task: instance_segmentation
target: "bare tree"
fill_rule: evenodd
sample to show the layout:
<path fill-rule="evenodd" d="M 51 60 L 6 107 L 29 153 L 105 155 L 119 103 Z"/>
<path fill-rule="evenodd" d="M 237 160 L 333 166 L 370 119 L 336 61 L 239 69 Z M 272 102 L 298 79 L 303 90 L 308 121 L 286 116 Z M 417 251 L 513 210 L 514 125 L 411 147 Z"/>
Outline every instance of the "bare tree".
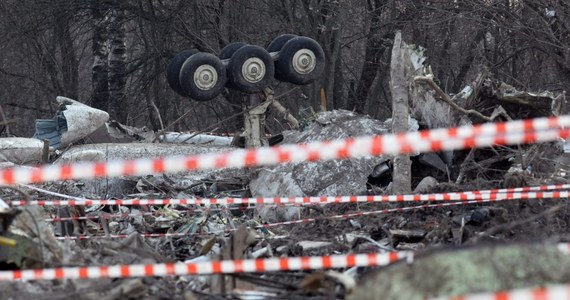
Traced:
<path fill-rule="evenodd" d="M 93 94 L 92 92 L 91 106 L 100 109 L 106 110 L 107 108 L 109 96 L 108 89 L 108 58 L 109 46 L 107 40 L 108 18 L 106 11 L 106 8 L 100 5 L 97 0 L 91 0 L 91 10 L 93 22 L 92 47 L 93 62 L 92 67 L 92 77 L 91 75 Z"/>
<path fill-rule="evenodd" d="M 111 117 L 120 122 L 126 123 L 128 115 L 128 107 L 125 94 L 126 84 L 126 54 L 127 48 L 125 38 L 125 13 L 119 5 L 113 5 L 111 8 L 108 33 L 109 35 L 109 41 L 108 70 L 109 112 Z"/>
<path fill-rule="evenodd" d="M 201 118 L 187 118 L 177 123 L 180 130 L 212 124 L 239 109 L 234 100 L 226 101 L 223 95 L 210 103 L 198 103 L 184 99 L 171 91 L 165 81 L 165 68 L 171 58 L 179 51 L 190 48 L 216 53 L 229 42 L 241 41 L 265 46 L 279 34 L 290 33 L 312 37 L 320 43 L 326 55 L 326 69 L 321 79 L 310 85 L 287 94 L 283 102 L 295 113 L 308 108 L 319 109 L 322 88 L 328 101 L 328 108 L 346 108 L 380 118 L 391 115 L 389 80 L 390 50 L 395 30 L 400 30 L 406 42 L 425 46 L 438 83 L 448 93 L 455 93 L 484 69 L 494 73 L 499 79 L 521 88 L 561 90 L 570 88 L 570 41 L 569 37 L 570 9 L 566 2 L 548 0 L 478 1 L 345 0 L 228 0 L 160 1 L 138 0 L 85 0 L 55 1 L 7 0 L 0 3 L 0 34 L 3 59 L 0 63 L 1 93 L 0 105 L 8 104 L 6 110 L 7 115 L 21 116 L 32 111 L 36 117 L 45 117 L 45 112 L 55 110 L 53 99 L 57 94 L 73 97 L 110 112 L 117 120 L 139 126 L 149 125 L 155 129 L 176 119 L 189 110 Z M 22 135 L 30 135 L 30 124 L 21 123 L 12 132 Z M 293 86 L 286 83 L 276 83 L 277 94 L 291 90 Z M 233 123 L 231 128 L 238 129 L 240 123 Z"/>

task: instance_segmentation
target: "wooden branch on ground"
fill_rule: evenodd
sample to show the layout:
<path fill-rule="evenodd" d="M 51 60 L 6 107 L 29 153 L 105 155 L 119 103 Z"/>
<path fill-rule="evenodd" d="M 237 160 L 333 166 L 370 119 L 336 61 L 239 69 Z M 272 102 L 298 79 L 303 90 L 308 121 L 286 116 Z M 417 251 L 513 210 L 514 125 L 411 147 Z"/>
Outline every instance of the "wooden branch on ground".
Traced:
<path fill-rule="evenodd" d="M 477 148 L 472 148 L 462 163 L 460 167 L 460 171 L 459 175 L 458 175 L 455 183 L 457 184 L 461 184 L 464 178 L 467 171 L 467 169 L 466 169 L 468 164 L 473 161 L 474 153 L 476 149 Z"/>
<path fill-rule="evenodd" d="M 6 120 L 0 121 L 0 126 L 6 126 L 10 124 L 14 124 L 18 122 L 18 120 L 16 119 L 8 119 Z"/>
<path fill-rule="evenodd" d="M 465 115 L 473 115 L 478 117 L 488 122 L 492 121 L 490 117 L 485 116 L 479 112 L 475 110 L 467 110 L 463 108 L 458 105 L 435 83 L 433 79 L 433 75 L 427 75 L 425 76 L 418 76 L 414 77 L 414 81 L 418 81 L 427 83 L 436 93 L 442 100 L 451 106 L 451 107 Z"/>

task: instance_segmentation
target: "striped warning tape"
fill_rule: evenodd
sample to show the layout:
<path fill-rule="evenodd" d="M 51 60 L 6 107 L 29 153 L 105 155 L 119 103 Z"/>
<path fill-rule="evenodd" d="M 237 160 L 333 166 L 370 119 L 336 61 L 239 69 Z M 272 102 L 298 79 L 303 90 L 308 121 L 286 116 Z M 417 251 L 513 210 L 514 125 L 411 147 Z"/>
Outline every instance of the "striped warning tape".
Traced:
<path fill-rule="evenodd" d="M 384 214 L 394 212 L 403 212 L 431 208 L 454 206 L 492 202 L 488 200 L 473 200 L 475 201 L 455 202 L 445 202 L 437 204 L 421 205 L 399 208 L 395 208 L 372 211 L 349 213 L 340 215 L 326 216 L 314 218 L 305 218 L 297 220 L 279 222 L 259 225 L 251 227 L 254 229 L 266 228 L 314 222 L 321 220 L 349 219 L 352 218 L 378 214 Z M 193 236 L 212 235 L 236 231 L 233 229 L 225 229 L 227 230 L 209 232 L 205 234 L 193 233 L 140 233 L 141 237 L 150 238 L 183 237 Z M 85 235 L 67 236 L 55 237 L 59 240 L 78 240 L 101 239 L 120 239 L 127 238 L 129 234 L 118 234 L 114 235 Z"/>
<path fill-rule="evenodd" d="M 44 219 L 45 222 L 54 223 L 52 222 L 91 220 L 108 219 L 116 219 L 132 217 L 151 216 L 159 217 L 169 213 L 157 210 L 152 212 L 119 213 L 118 214 L 104 213 L 93 215 L 80 216 L 62 217 L 52 217 Z M 226 212 L 252 210 L 259 207 L 251 206 L 239 205 L 241 206 L 213 207 L 205 207 L 181 209 L 175 208 L 170 208 L 171 211 L 177 214 L 185 215 L 190 215 L 205 214 L 215 212 Z M 276 204 L 277 207 L 302 207 L 307 205 L 299 204 Z M 482 201 L 476 201 L 479 203 Z"/>
<path fill-rule="evenodd" d="M 126 213 L 116 214 L 104 213 L 97 215 L 74 216 L 70 217 L 56 217 L 48 218 L 44 219 L 45 222 L 49 222 L 51 223 L 56 222 L 71 221 L 78 220 L 76 221 L 87 220 L 91 220 L 108 219 L 106 220 L 115 219 L 132 217 L 149 216 L 155 216 L 159 214 L 156 212 L 139 212 L 137 213 Z"/>
<path fill-rule="evenodd" d="M 278 204 L 282 205 L 289 204 L 302 204 L 306 205 L 315 204 L 363 203 L 380 202 L 417 202 L 440 201 L 456 201 L 489 200 L 495 201 L 529 199 L 552 199 L 568 198 L 570 194 L 568 190 L 562 191 L 510 192 L 484 192 L 480 191 L 427 194 L 385 195 L 349 196 L 333 196 L 299 197 L 255 198 L 220 198 L 204 199 L 200 198 L 178 199 L 129 199 L 83 200 L 36 200 L 26 201 L 16 200 L 7 202 L 13 206 L 23 206 L 27 205 L 50 206 L 115 205 L 132 206 L 165 205 L 215 205 L 262 204 L 271 205 Z"/>
<path fill-rule="evenodd" d="M 95 220 L 99 220 L 103 219 L 107 220 L 116 219 L 122 219 L 132 217 L 151 216 L 160 217 L 166 213 L 159 211 L 154 211 L 152 212 L 146 212 L 124 213 L 113 214 L 109 213 L 104 213 L 93 215 L 78 216 L 62 217 L 53 217 L 44 219 L 45 222 L 53 223 L 57 222 L 70 221 Z M 171 209 L 177 214 L 199 214 L 211 212 L 224 211 L 243 210 L 250 209 L 250 207 L 229 207 L 225 208 L 215 208 L 193 209 L 187 209 L 183 210 L 175 209 Z M 252 210 L 255 207 L 251 207 Z"/>
<path fill-rule="evenodd" d="M 249 272 L 258 272 L 313 270 L 341 268 L 348 268 L 356 266 L 367 267 L 384 266 L 405 258 L 409 261 L 413 260 L 414 252 L 403 251 L 401 252 L 358 254 L 303 257 L 233 260 L 212 261 L 189 263 L 178 263 L 135 265 L 98 266 L 82 267 L 72 267 L 41 269 L 22 270 L 0 271 L 0 281 L 31 280 L 77 279 L 118 278 L 143 277 L 159 277 L 173 275 L 196 275 L 229 274 Z M 566 244 L 560 244 L 559 248 L 570 247 Z M 462 299 L 479 299 L 477 298 L 458 298 Z M 566 299 L 564 298 L 546 298 L 550 299 Z M 496 298 L 482 298 L 486 299 L 498 299 Z"/>
<path fill-rule="evenodd" d="M 325 216 L 313 218 L 305 218 L 297 220 L 279 222 L 259 225 L 251 227 L 254 229 L 268 228 L 281 226 L 315 222 L 322 220 L 340 220 L 379 214 L 385 214 L 395 212 L 404 212 L 422 209 L 467 205 L 472 204 L 478 204 L 492 202 L 492 200 L 472 200 L 474 201 L 454 202 L 444 202 L 436 204 L 410 206 L 412 207 L 394 208 L 371 211 L 366 211 L 329 216 Z M 185 237 L 199 235 L 212 235 L 236 231 L 233 229 L 228 229 L 226 230 L 209 232 L 205 234 L 191 233 L 177 233 L 141 234 L 141 236 L 148 238 L 181 237 Z M 59 240 L 78 240 L 116 238 L 127 238 L 128 234 L 120 234 L 118 235 L 99 235 L 91 236 L 87 235 L 69 236 L 55 237 Z"/>
<path fill-rule="evenodd" d="M 170 238 L 174 237 L 178 238 L 194 236 L 205 236 L 215 234 L 228 233 L 236 231 L 232 229 L 228 229 L 228 230 L 213 232 L 207 234 L 193 233 L 139 233 L 140 236 L 144 238 Z M 65 236 L 60 236 L 54 238 L 57 240 L 78 240 L 111 239 L 124 239 L 128 238 L 131 234 L 110 234 L 108 235 L 87 235 Z"/>
<path fill-rule="evenodd" d="M 543 191 L 565 189 L 570 188 L 570 184 L 564 184 L 560 185 L 550 185 L 531 187 L 525 187 L 461 192 L 459 194 L 465 193 L 469 195 L 478 196 L 479 200 L 469 200 L 463 201 L 463 204 L 498 201 L 493 194 L 500 194 L 505 200 L 509 200 L 521 198 L 531 198 L 532 194 L 519 193 L 517 196 L 516 191 Z M 45 219 L 46 222 L 56 222 L 78 220 L 86 220 L 109 219 L 143 216 L 161 215 L 159 211 L 155 212 L 143 212 L 133 213 L 113 214 L 105 213 L 97 215 L 93 215 L 69 217 L 54 217 Z M 219 211 L 244 210 L 255 208 L 250 206 L 242 206 L 215 208 L 208 206 L 203 208 L 173 209 L 178 213 L 203 213 Z M 416 197 L 419 196 L 424 199 L 445 199 L 450 195 L 439 194 L 412 195 Z M 279 206 L 301 206 L 308 203 L 309 205 L 317 201 L 297 201 L 297 203 L 272 203 Z M 29 203 L 24 201 L 15 201 L 11 204 L 18 206 L 28 204 L 50 205 L 51 201 L 40 201 L 37 203 L 33 201 Z M 77 202 L 68 202 L 54 199 L 53 204 L 60 205 L 65 205 L 69 204 L 76 205 L 88 205 L 80 200 Z M 110 204 L 105 201 L 127 201 L 125 200 L 86 200 L 95 202 L 89 204 L 100 205 Z M 548 193 L 536 193 L 538 199 L 552 195 Z M 338 201 L 321 201 L 317 203 L 347 203 Z M 183 202 L 183 199 L 168 199 L 171 203 L 179 201 Z M 151 199 L 147 199 L 151 202 L 147 205 L 155 205 L 161 202 L 155 202 Z M 253 203 L 250 198 L 244 198 L 242 202 Z M 61 194 L 61 196 L 72 198 L 74 197 Z M 216 204 L 222 201 L 216 198 Z M 564 196 L 563 192 L 557 196 Z M 255 203 L 260 205 L 260 200 Z M 167 199 L 159 199 L 165 202 Z M 270 202 L 265 200 L 264 204 Z M 326 197 L 329 198 L 339 198 L 337 197 Z M 209 201 L 206 198 L 201 200 Z M 435 204 L 436 207 L 442 204 Z M 381 198 L 387 196 L 377 196 Z M 422 206 L 425 207 L 434 207 L 432 206 Z M 323 198 L 321 197 L 312 197 L 315 198 Z M 457 205 L 462 203 L 452 204 Z"/>
<path fill-rule="evenodd" d="M 227 274 L 250 272 L 264 272 L 310 270 L 345 268 L 356 266 L 370 267 L 375 266 L 384 266 L 412 255 L 412 252 L 393 252 L 391 253 L 380 253 L 300 257 L 257 259 L 212 261 L 191 263 L 178 263 L 134 265 L 97 266 L 83 267 L 71 267 L 44 269 L 4 271 L 0 271 L 0 281 L 29 280 L 78 279 L 115 278 L 144 277 L 159 277 L 173 275 L 194 275 Z"/>
<path fill-rule="evenodd" d="M 563 128 L 570 125 L 570 116 L 554 118 L 544 118 L 504 123 L 492 123 L 479 126 L 468 126 L 455 128 L 356 138 L 332 141 L 244 150 L 239 150 L 223 153 L 214 153 L 181 157 L 176 156 L 154 159 L 120 160 L 105 162 L 88 162 L 66 165 L 48 165 L 35 168 L 19 167 L 0 169 L 0 185 L 10 185 L 22 183 L 34 183 L 57 180 L 80 179 L 120 176 L 137 176 L 160 173 L 171 172 L 271 165 L 281 163 L 341 159 L 353 157 L 373 156 L 462 149 L 500 145 L 522 144 L 551 141 L 570 137 L 570 129 Z"/>
<path fill-rule="evenodd" d="M 45 222 L 56 223 L 54 222 L 72 221 L 108 219 L 117 219 L 133 217 L 148 216 L 159 216 L 163 214 L 159 211 L 153 212 L 145 212 L 129 213 L 115 214 L 105 213 L 98 215 L 93 215 L 69 217 L 53 217 L 44 219 Z M 396 211 L 405 211 L 409 210 L 435 207 L 454 206 L 492 202 L 492 200 L 474 200 L 472 201 L 450 202 L 445 202 L 437 204 L 414 206 L 406 208 L 396 208 L 377 211 L 365 212 L 365 215 L 371 214 L 386 213 Z M 193 209 L 184 210 L 174 209 L 175 213 L 184 214 L 186 213 L 191 214 L 198 214 L 223 211 L 231 211 L 255 209 L 255 206 L 235 206 L 237 207 L 215 208 Z M 303 205 L 296 204 L 290 205 L 283 205 L 277 204 L 278 207 L 302 207 Z M 262 226 L 260 227 L 269 227 L 283 225 L 287 225 L 283 223 L 275 223 Z M 346 215 L 347 218 L 353 216 L 359 216 L 360 212 L 353 215 Z M 327 218 L 342 218 L 340 214 L 339 216 L 332 216 Z M 293 221 L 291 224 L 300 223 L 297 221 Z M 314 219 L 304 219 L 307 220 L 318 220 L 319 218 Z"/>
<path fill-rule="evenodd" d="M 358 217 L 389 213 L 396 212 L 403 212 L 416 210 L 423 209 L 443 207 L 485 203 L 493 201 L 491 200 L 472 200 L 474 201 L 454 202 L 443 202 L 438 204 L 420 205 L 408 207 L 396 208 L 385 209 L 381 210 L 370 211 L 366 211 L 330 216 L 321 217 L 313 218 L 306 218 L 297 220 L 280 222 L 268 224 L 264 224 L 256 227 L 256 228 L 265 227 L 274 227 L 279 226 L 313 222 L 321 220 L 331 220 L 348 219 Z"/>
<path fill-rule="evenodd" d="M 432 300 L 570 300 L 570 285 L 552 285 L 550 286 L 542 287 L 531 289 L 520 289 L 491 293 L 481 293 L 461 296 L 430 298 Z"/>
<path fill-rule="evenodd" d="M 283 204 L 292 203 L 296 204 L 317 203 L 325 203 L 346 202 L 348 201 L 336 201 L 337 197 L 324 197 L 331 199 L 323 200 L 323 197 L 291 197 L 269 198 L 225 198 L 220 199 L 216 198 L 164 199 L 144 199 L 145 203 L 133 202 L 142 200 L 140 199 L 122 200 L 118 199 L 110 200 L 94 200 L 62 194 L 29 185 L 22 185 L 22 186 L 48 194 L 71 200 L 73 201 L 57 200 L 35 200 L 31 201 L 13 200 L 9 202 L 14 206 L 34 205 L 45 206 L 66 206 L 89 205 L 162 205 L 170 204 L 177 205 L 183 205 L 202 204 L 206 205 L 229 204 Z M 465 194 L 488 194 L 511 193 L 539 191 L 548 191 L 570 189 L 570 184 L 561 184 L 557 185 L 545 185 L 541 186 L 483 190 L 435 194 L 424 194 L 381 196 L 344 196 L 348 197 L 385 197 L 408 199 L 413 199 L 400 201 L 439 201 L 434 199 L 446 200 L 453 195 L 453 197 Z M 392 201 L 385 201 L 382 198 L 355 202 L 394 202 Z"/>

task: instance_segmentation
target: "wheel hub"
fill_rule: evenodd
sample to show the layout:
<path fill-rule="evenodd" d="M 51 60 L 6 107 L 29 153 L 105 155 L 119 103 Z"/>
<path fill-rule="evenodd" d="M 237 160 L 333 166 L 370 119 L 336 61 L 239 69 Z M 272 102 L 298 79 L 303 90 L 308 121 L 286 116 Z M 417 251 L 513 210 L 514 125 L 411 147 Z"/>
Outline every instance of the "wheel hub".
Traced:
<path fill-rule="evenodd" d="M 301 49 L 295 53 L 292 60 L 293 69 L 300 74 L 307 74 L 311 72 L 315 69 L 316 65 L 316 57 L 313 51 L 306 49 Z"/>
<path fill-rule="evenodd" d="M 202 90 L 210 90 L 215 86 L 218 81 L 218 74 L 216 70 L 213 66 L 209 65 L 200 65 L 194 73 L 194 82 L 197 87 Z"/>
<path fill-rule="evenodd" d="M 247 59 L 242 66 L 242 75 L 245 80 L 250 83 L 256 83 L 262 80 L 265 76 L 266 72 L 266 68 L 264 62 L 260 59 L 256 57 L 252 57 Z"/>

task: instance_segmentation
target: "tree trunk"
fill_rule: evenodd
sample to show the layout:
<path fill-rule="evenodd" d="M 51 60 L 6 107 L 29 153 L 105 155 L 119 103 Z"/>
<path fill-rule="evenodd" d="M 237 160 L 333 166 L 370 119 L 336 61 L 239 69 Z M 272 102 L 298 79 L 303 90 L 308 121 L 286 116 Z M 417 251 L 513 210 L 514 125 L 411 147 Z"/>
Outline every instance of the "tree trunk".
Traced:
<path fill-rule="evenodd" d="M 339 50 L 339 54 L 336 59 L 336 63 L 335 68 L 334 75 L 333 98 L 331 106 L 332 109 L 346 108 L 346 102 L 347 104 L 346 97 L 344 91 L 344 86 L 345 82 L 343 74 L 342 56 Z"/>
<path fill-rule="evenodd" d="M 406 49 L 407 45 L 402 41 L 401 32 L 399 31 L 395 35 L 391 61 L 391 73 L 390 86 L 392 97 L 392 105 L 393 109 L 392 120 L 392 127 L 393 133 L 408 132 L 409 107 L 409 89 L 410 83 L 409 78 L 411 74 L 408 70 L 407 66 L 410 59 Z M 395 194 L 406 194 L 411 192 L 411 161 L 408 155 L 399 155 L 394 158 L 393 169 L 393 181 L 392 192 Z"/>
<path fill-rule="evenodd" d="M 73 39 L 70 32 L 71 20 L 71 12 L 67 11 L 63 11 L 54 15 L 55 20 L 55 34 L 59 46 L 61 59 L 61 65 L 60 69 L 62 76 L 64 91 L 63 89 L 64 96 L 74 99 L 78 99 L 78 79 L 79 75 L 78 71 L 79 65 L 74 46 Z"/>
<path fill-rule="evenodd" d="M 370 14 L 372 14 L 368 36 L 365 48 L 365 57 L 360 77 L 354 96 L 350 99 L 349 108 L 354 110 L 359 113 L 365 113 L 366 103 L 370 88 L 378 72 L 379 63 L 384 53 L 385 48 L 382 44 L 382 40 L 389 37 L 392 34 L 388 34 L 382 37 L 378 36 L 382 27 L 380 25 L 381 23 L 382 5 L 379 0 L 368 0 L 368 9 Z"/>
<path fill-rule="evenodd" d="M 327 102 L 325 109 L 333 109 L 335 101 L 340 101 L 340 98 L 336 98 L 334 93 L 336 85 L 342 83 L 337 81 L 338 76 L 336 72 L 341 71 L 337 66 L 337 64 L 342 64 L 341 55 L 341 25 L 337 18 L 340 16 L 340 4 L 337 2 L 326 2 L 322 4 L 321 13 L 321 21 L 323 25 L 323 30 L 318 30 L 317 35 L 325 53 L 326 64 L 324 73 L 322 76 L 321 87 L 325 89 L 325 95 Z"/>
<path fill-rule="evenodd" d="M 462 63 L 458 74 L 454 80 L 453 90 L 452 92 L 456 93 L 460 91 L 464 85 L 468 72 L 471 68 L 475 59 L 477 46 L 484 38 L 486 33 L 486 28 L 482 28 L 478 30 L 475 36 L 471 41 L 470 46 L 469 44 L 468 50 Z"/>
<path fill-rule="evenodd" d="M 125 20 L 125 12 L 116 5 L 111 12 L 109 31 L 110 50 L 108 58 L 108 62 L 109 74 L 108 79 L 109 101 L 109 111 L 111 118 L 122 123 L 126 123 L 128 115 L 125 93 L 126 79 L 126 53 L 125 28 L 124 24 Z"/>
<path fill-rule="evenodd" d="M 92 87 L 93 91 L 91 103 L 91 106 L 95 108 L 107 111 L 109 98 L 108 89 L 108 56 L 109 50 L 107 40 L 107 19 L 101 6 L 99 5 L 97 0 L 92 0 L 91 5 L 91 11 L 94 22 L 92 41 L 93 64 L 92 65 Z"/>

